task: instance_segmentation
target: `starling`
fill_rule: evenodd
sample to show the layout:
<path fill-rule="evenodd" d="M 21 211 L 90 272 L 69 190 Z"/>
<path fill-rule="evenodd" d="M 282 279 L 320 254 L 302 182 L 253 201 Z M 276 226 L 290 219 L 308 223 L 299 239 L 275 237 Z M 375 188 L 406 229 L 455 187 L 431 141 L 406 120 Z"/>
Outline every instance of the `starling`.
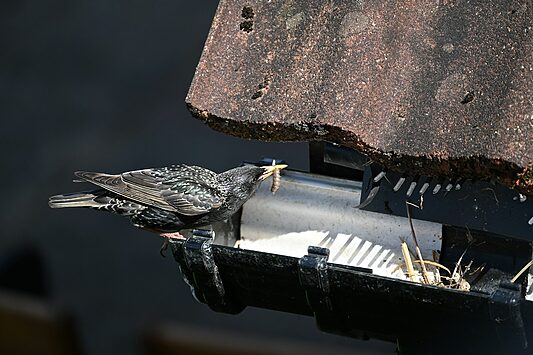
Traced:
<path fill-rule="evenodd" d="M 238 167 L 218 174 L 207 169 L 196 166 L 178 165 L 168 167 L 130 171 L 118 175 L 90 172 L 75 172 L 75 177 L 98 186 L 96 190 L 49 197 L 50 208 L 84 207 L 107 211 L 129 217 L 133 225 L 139 228 L 159 233 L 162 237 L 182 239 L 180 230 L 202 227 L 231 217 L 254 193 L 261 182 L 278 170 L 285 168 L 285 164 L 259 167 L 252 165 Z"/>

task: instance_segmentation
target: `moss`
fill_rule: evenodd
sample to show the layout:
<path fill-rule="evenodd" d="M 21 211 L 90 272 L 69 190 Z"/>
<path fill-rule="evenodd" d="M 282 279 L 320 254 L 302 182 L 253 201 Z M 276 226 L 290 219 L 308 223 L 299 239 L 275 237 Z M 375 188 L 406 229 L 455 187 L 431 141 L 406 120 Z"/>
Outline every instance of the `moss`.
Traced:
<path fill-rule="evenodd" d="M 518 174 L 519 178 L 517 182 L 518 182 L 519 185 L 524 185 L 527 187 L 533 187 L 533 166 L 530 166 L 525 168 L 523 172 L 520 174 Z"/>

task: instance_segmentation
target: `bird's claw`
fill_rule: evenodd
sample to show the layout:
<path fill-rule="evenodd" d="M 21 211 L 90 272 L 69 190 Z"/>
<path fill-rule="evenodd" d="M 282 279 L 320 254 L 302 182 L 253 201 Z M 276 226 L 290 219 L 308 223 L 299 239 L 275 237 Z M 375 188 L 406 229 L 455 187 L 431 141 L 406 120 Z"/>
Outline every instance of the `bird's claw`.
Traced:
<path fill-rule="evenodd" d="M 159 252 L 162 257 L 166 257 L 165 252 L 168 248 L 169 242 L 169 238 L 164 238 L 163 244 L 161 246 Z"/>

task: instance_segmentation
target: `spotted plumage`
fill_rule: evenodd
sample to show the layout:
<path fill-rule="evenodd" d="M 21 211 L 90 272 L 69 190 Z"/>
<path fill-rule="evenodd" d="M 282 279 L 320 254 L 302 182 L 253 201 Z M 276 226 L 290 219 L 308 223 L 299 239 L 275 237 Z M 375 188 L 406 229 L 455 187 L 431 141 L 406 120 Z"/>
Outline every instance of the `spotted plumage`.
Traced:
<path fill-rule="evenodd" d="M 52 196 L 48 202 L 51 208 L 76 207 L 84 207 L 106 211 L 128 217 L 134 226 L 159 233 L 171 233 L 186 229 L 201 227 L 231 217 L 253 194 L 261 182 L 278 169 L 283 169 L 287 165 L 257 167 L 249 165 L 235 168 L 219 174 L 197 166 L 178 165 L 169 167 L 131 171 L 116 175 L 90 172 L 76 172 L 75 175 L 80 179 L 98 186 L 96 190 L 71 194 Z"/>

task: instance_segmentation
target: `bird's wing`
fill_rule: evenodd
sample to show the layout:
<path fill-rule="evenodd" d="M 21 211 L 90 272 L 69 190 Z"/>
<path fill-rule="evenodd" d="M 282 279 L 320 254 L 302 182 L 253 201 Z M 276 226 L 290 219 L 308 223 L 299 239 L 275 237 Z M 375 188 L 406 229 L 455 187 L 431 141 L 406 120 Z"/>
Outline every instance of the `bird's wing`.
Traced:
<path fill-rule="evenodd" d="M 122 178 L 126 183 L 153 195 L 158 193 L 163 200 L 181 214 L 188 215 L 196 215 L 206 213 L 213 209 L 221 206 L 224 200 L 222 192 L 218 188 L 217 174 L 207 169 L 195 166 L 179 165 L 167 168 L 155 169 L 148 169 L 122 174 Z"/>
<path fill-rule="evenodd" d="M 194 166 L 179 165 L 164 168 L 139 170 L 124 173 L 120 175 L 110 175 L 97 173 L 77 172 L 77 176 L 118 194 L 139 202 L 166 210 L 192 216 L 206 213 L 213 209 L 221 206 L 224 200 L 222 192 L 218 188 L 216 173 L 203 168 Z"/>

